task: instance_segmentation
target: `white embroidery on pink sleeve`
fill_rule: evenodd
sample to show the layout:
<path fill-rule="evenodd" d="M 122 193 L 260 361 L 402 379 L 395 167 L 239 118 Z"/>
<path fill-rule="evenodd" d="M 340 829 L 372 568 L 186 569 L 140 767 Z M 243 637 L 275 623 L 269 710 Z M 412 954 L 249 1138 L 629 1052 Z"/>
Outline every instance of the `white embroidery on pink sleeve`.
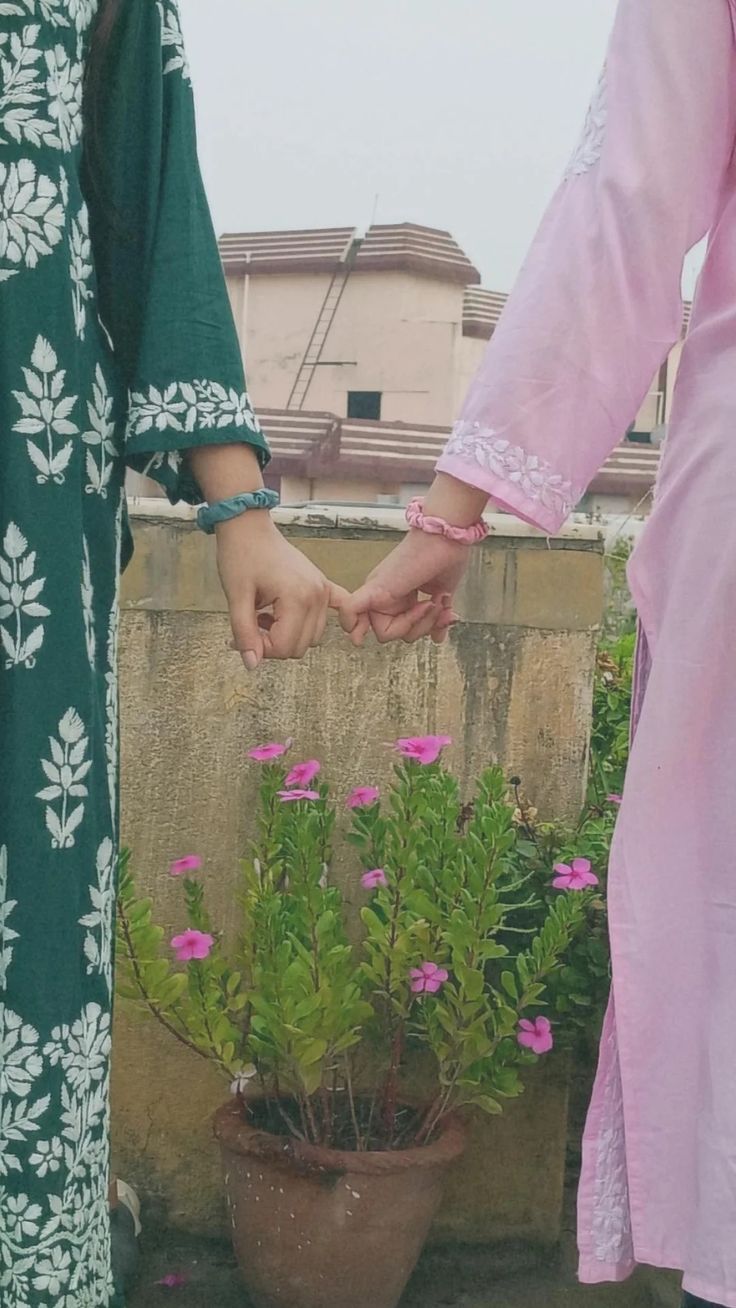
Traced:
<path fill-rule="evenodd" d="M 608 1070 L 604 1087 L 603 1113 L 597 1143 L 594 1210 L 592 1232 L 596 1259 L 603 1264 L 616 1265 L 633 1261 L 634 1254 L 627 1167 L 623 1093 L 615 1025 L 608 1035 Z"/>
<path fill-rule="evenodd" d="M 604 65 L 594 96 L 587 113 L 581 139 L 568 165 L 565 175 L 565 180 L 575 176 L 584 175 L 597 164 L 601 156 L 605 139 L 607 120 L 607 69 Z"/>
<path fill-rule="evenodd" d="M 446 454 L 475 464 L 485 471 L 518 488 L 526 498 L 566 517 L 572 512 L 579 498 L 575 493 L 571 482 L 555 472 L 549 463 L 502 438 L 490 427 L 468 420 L 460 420 L 453 428 L 450 440 L 446 448 Z"/>

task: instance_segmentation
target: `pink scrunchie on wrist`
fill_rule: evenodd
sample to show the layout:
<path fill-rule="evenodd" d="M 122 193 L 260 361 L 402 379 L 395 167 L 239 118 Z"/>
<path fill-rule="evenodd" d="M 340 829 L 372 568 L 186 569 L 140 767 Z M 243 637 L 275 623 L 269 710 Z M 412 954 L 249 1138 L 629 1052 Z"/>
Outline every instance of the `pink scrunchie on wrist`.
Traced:
<path fill-rule="evenodd" d="M 466 528 L 455 526 L 438 517 L 426 516 L 423 511 L 423 499 L 415 498 L 408 505 L 406 511 L 406 519 L 410 526 L 431 535 L 441 535 L 454 542 L 469 545 L 473 545 L 481 542 L 489 535 L 489 527 L 481 520 Z"/>

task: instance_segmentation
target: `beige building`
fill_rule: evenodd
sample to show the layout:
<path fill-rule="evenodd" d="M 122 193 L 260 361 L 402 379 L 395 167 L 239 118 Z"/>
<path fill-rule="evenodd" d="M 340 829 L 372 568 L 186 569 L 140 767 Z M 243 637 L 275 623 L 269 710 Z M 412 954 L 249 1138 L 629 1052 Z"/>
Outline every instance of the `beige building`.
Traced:
<path fill-rule="evenodd" d="M 268 481 L 281 491 L 283 503 L 322 502 L 403 503 L 430 482 L 433 468 L 508 297 L 481 287 L 479 271 L 449 233 L 411 224 L 372 227 L 362 236 L 353 228 L 223 235 L 220 246 L 232 307 L 246 362 L 250 391 L 274 453 Z M 645 512 L 659 456 L 649 437 L 667 421 L 679 348 L 655 379 L 632 432 L 611 457 L 580 506 L 586 512 Z"/>

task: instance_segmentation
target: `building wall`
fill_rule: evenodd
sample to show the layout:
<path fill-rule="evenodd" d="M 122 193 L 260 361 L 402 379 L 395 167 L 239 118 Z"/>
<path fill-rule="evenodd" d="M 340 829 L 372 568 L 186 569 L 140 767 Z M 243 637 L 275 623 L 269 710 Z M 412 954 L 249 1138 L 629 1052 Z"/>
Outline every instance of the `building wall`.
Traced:
<path fill-rule="evenodd" d="M 456 419 L 469 385 L 482 360 L 488 342 L 462 333 L 464 286 L 411 272 L 353 272 L 348 281 L 303 408 L 347 416 L 347 393 L 351 390 L 382 392 L 383 397 L 382 419 L 449 426 Z M 228 289 L 248 371 L 249 388 L 257 408 L 286 408 L 289 395 L 331 281 L 328 273 L 287 273 L 228 277 Z M 633 425 L 638 432 L 652 430 L 658 423 L 663 402 L 656 377 Z M 674 350 L 667 390 L 670 396 L 681 346 Z"/>
<path fill-rule="evenodd" d="M 488 341 L 475 337 L 461 335 L 456 342 L 454 365 L 452 411 L 450 415 L 450 423 L 454 422 L 459 416 L 469 387 L 482 361 L 488 346 Z"/>
<path fill-rule="evenodd" d="M 684 341 L 678 343 L 673 350 L 668 363 L 666 410 L 666 421 L 669 422 L 671 415 L 677 379 L 684 345 Z"/>
<path fill-rule="evenodd" d="M 376 391 L 382 394 L 381 420 L 431 424 L 449 429 L 461 410 L 465 394 L 488 346 L 485 340 L 463 334 L 464 286 L 411 272 L 354 272 L 350 277 L 302 408 L 308 411 L 347 416 L 349 391 Z M 331 280 L 330 273 L 306 273 L 228 275 L 228 289 L 245 359 L 250 392 L 257 409 L 286 409 L 290 394 Z M 285 476 L 281 488 L 284 504 L 311 500 L 375 503 L 390 495 L 405 503 L 417 489 L 375 480 L 347 481 L 338 474 L 313 481 Z M 636 431 L 651 431 L 661 419 L 663 404 L 657 377 L 634 422 Z M 665 410 L 668 417 L 681 348 L 677 345 L 668 370 Z M 623 500 L 596 496 L 595 512 L 622 511 Z M 151 494 L 151 484 L 131 478 L 131 494 Z M 628 506 L 633 510 L 642 497 L 635 495 Z"/>
<path fill-rule="evenodd" d="M 137 553 L 125 578 L 121 640 L 123 840 L 131 848 L 141 891 L 152 896 L 167 937 L 183 924 L 179 889 L 166 874 L 171 857 L 195 851 L 205 859 L 208 904 L 215 923 L 233 924 L 237 899 L 238 857 L 247 849 L 259 778 L 245 751 L 254 743 L 293 735 L 300 757 L 320 757 L 339 794 L 360 783 L 388 781 L 393 760 L 384 743 L 405 732 L 447 731 L 455 741 L 451 759 L 466 794 L 480 770 L 493 759 L 522 776 L 528 795 L 544 815 L 573 815 L 583 799 L 596 639 L 602 606 L 603 570 L 598 534 L 589 528 L 571 530 L 552 542 L 509 520 L 494 519 L 492 537 L 477 550 L 458 605 L 464 618 L 446 645 L 353 649 L 333 625 L 322 647 L 300 663 L 270 664 L 251 677 L 227 648 L 228 622 L 217 580 L 212 542 L 163 507 L 159 515 L 134 518 Z M 183 1050 L 156 1026 L 136 1019 L 122 1001 L 118 1006 L 114 1067 L 115 1165 L 173 1224 L 212 1233 L 225 1232 L 219 1165 L 208 1121 L 227 1092 L 205 1063 Z M 564 1069 L 553 1062 L 530 1083 L 529 1093 L 502 1118 L 475 1123 L 473 1148 L 453 1186 L 438 1230 L 460 1240 L 523 1238 L 553 1244 L 560 1234 L 567 1119 Z M 289 537 L 338 582 L 353 588 L 397 540 L 397 515 L 280 516 Z M 336 865 L 350 904 L 356 904 L 354 867 L 341 840 Z"/>
<path fill-rule="evenodd" d="M 286 408 L 290 392 L 330 283 L 329 274 L 276 274 L 269 276 L 227 277 L 228 288 L 247 369 L 249 389 L 256 407 Z M 309 407 L 316 408 L 310 397 Z"/>
<path fill-rule="evenodd" d="M 381 419 L 442 425 L 453 420 L 457 401 L 458 377 L 470 377 L 482 355 L 484 342 L 462 336 L 463 286 L 405 272 L 355 272 L 349 279 L 303 408 L 347 417 L 347 391 L 381 391 L 383 398 Z M 250 392 L 257 407 L 284 408 L 330 282 L 328 275 L 296 274 L 250 276 L 245 297 L 245 277 L 228 277 L 229 293 L 245 356 Z"/>

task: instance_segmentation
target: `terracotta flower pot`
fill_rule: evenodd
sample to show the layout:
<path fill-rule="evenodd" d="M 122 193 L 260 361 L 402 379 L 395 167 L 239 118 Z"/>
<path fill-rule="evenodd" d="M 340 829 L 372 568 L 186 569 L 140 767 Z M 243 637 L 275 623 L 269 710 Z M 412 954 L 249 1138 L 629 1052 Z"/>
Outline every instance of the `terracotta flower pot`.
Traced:
<path fill-rule="evenodd" d="M 450 1120 L 437 1140 L 428 1146 L 399 1152 L 357 1153 L 328 1150 L 266 1133 L 248 1124 L 237 1101 L 230 1102 L 215 1115 L 215 1132 L 221 1146 L 236 1257 L 255 1308 L 395 1308 L 415 1267 L 441 1199 L 446 1170 L 464 1150 L 465 1132 L 457 1120 Z"/>

